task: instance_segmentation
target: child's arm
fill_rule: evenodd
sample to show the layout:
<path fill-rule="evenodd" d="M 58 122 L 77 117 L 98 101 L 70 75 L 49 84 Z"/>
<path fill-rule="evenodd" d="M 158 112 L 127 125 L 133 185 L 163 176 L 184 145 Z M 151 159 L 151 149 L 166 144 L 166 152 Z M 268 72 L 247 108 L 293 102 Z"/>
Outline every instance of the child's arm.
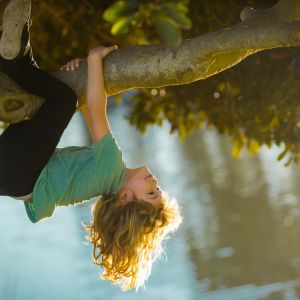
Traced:
<path fill-rule="evenodd" d="M 104 85 L 103 70 L 103 58 L 107 55 L 112 51 L 117 49 L 117 46 L 107 47 L 100 46 L 95 48 L 90 51 L 87 59 L 88 65 L 88 72 L 87 95 L 87 110 L 90 122 L 90 125 L 93 137 L 95 143 L 99 142 L 106 134 L 110 129 L 109 123 L 107 117 L 106 111 L 107 99 Z"/>
<path fill-rule="evenodd" d="M 87 108 L 86 104 L 85 106 L 84 104 L 82 107 L 81 105 L 80 111 L 82 114 L 87 125 L 88 129 L 93 141 L 95 141 L 95 140 L 92 128 L 90 119 L 89 114 Z"/>
<path fill-rule="evenodd" d="M 79 110 L 82 114 L 86 123 L 90 134 L 94 142 L 94 137 L 90 119 L 87 108 L 87 106 L 88 105 L 85 104 L 81 105 Z M 82 59 L 83 58 L 75 58 L 60 68 L 60 70 L 73 71 L 77 68 L 78 68 Z M 84 103 L 86 103 L 86 100 L 83 100 Z"/>

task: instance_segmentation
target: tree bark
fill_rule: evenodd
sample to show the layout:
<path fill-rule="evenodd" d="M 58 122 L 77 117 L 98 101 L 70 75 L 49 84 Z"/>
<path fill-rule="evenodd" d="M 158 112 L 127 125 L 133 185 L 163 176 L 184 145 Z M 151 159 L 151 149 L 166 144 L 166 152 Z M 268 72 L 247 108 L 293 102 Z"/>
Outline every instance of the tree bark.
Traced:
<path fill-rule="evenodd" d="M 280 0 L 277 4 L 266 10 L 256 10 L 249 7 L 244 8 L 240 15 L 242 21 L 236 25 L 186 40 L 178 47 L 167 45 L 145 45 L 129 48 L 122 48 L 110 54 L 104 61 L 104 79 L 107 96 L 113 95 L 132 88 L 157 87 L 186 84 L 203 79 L 223 71 L 237 64 L 248 56 L 263 50 L 281 47 L 300 46 L 300 0 Z M 2 76 L 1 74 L 0 103 L 0 120 L 10 123 L 15 123 L 23 120 L 25 116 L 32 116 L 37 111 L 41 104 L 41 100 L 32 95 L 28 95 L 19 88 L 13 87 L 13 83 L 6 80 L 6 87 L 2 89 Z M 78 109 L 84 104 L 87 81 L 87 67 L 86 60 L 83 60 L 79 68 L 74 71 L 55 71 L 52 75 L 64 82 L 76 92 L 79 98 Z M 20 101 L 24 104 L 19 108 L 15 101 L 13 110 L 12 99 Z M 31 107 L 29 111 L 25 108 Z M 10 101 L 10 105 L 5 103 Z"/>

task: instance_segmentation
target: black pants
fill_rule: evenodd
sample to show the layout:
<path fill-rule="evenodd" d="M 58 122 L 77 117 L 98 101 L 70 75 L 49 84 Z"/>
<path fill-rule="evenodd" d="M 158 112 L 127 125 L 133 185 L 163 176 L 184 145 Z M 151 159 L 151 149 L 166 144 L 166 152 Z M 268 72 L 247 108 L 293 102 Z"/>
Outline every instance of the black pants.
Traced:
<path fill-rule="evenodd" d="M 27 55 L 17 60 L 5 60 L 0 55 L 0 70 L 6 74 L 21 87 L 30 93 L 42 97 L 46 100 L 37 113 L 29 120 L 25 120 L 15 124 L 11 124 L 0 136 L 0 195 L 15 196 L 21 196 L 30 194 L 39 175 L 53 153 L 64 131 L 73 115 L 76 110 L 77 97 L 74 91 L 65 84 L 44 71 L 38 68 L 33 58 L 31 49 Z"/>

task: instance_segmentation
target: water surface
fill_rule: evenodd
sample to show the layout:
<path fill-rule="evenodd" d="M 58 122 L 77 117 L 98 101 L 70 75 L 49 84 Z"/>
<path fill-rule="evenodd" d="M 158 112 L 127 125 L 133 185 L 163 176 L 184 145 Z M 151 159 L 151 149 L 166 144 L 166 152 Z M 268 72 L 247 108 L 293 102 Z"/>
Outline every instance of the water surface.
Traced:
<path fill-rule="evenodd" d="M 238 160 L 231 157 L 231 146 L 229 138 L 220 135 L 213 130 L 206 130 L 187 138 L 186 142 L 180 142 L 175 135 L 169 135 L 169 126 L 166 122 L 163 127 L 153 127 L 143 136 L 122 118 L 126 112 L 126 106 L 119 106 L 108 110 L 112 130 L 128 164 L 132 168 L 146 165 L 157 175 L 161 187 L 177 198 L 182 210 L 184 221 L 174 238 L 165 242 L 167 258 L 154 264 L 152 274 L 146 285 L 146 290 L 122 292 L 115 286 L 99 278 L 99 271 L 91 262 L 91 246 L 84 240 L 85 232 L 80 222 L 90 222 L 90 208 L 92 201 L 82 205 L 58 208 L 52 218 L 37 224 L 32 224 L 27 217 L 22 203 L 7 197 L 0 197 L 0 241 L 1 245 L 0 268 L 0 299 L 18 300 L 87 299 L 144 299 L 175 300 L 210 299 L 249 299 L 253 300 L 272 299 L 300 299 L 300 232 L 299 185 L 300 173 L 298 165 L 287 168 L 275 160 L 281 148 L 263 149 L 259 155 L 254 157 L 244 155 Z M 87 133 L 80 115 L 76 113 L 57 147 L 87 144 Z"/>

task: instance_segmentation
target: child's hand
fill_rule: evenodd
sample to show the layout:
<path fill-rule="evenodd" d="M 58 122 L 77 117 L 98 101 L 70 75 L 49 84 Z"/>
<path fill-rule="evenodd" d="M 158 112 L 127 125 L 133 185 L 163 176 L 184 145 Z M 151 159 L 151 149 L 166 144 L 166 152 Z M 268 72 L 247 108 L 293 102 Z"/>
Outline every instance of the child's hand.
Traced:
<path fill-rule="evenodd" d="M 109 47 L 99 46 L 94 48 L 90 50 L 88 56 L 89 58 L 94 57 L 103 59 L 104 58 L 110 53 L 113 51 L 118 49 L 118 45 L 114 45 Z"/>
<path fill-rule="evenodd" d="M 68 71 L 73 70 L 71 71 L 75 70 L 75 68 L 79 67 L 80 61 L 83 59 L 81 58 L 76 58 L 70 61 L 65 65 L 60 68 L 60 70 L 64 70 Z"/>

